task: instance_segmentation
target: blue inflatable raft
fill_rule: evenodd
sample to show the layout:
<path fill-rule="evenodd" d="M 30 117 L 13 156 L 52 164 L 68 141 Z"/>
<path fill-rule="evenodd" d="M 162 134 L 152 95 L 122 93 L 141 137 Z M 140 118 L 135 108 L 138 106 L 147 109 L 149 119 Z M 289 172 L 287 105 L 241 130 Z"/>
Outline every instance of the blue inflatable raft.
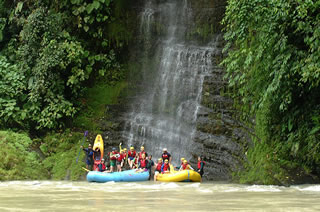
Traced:
<path fill-rule="evenodd" d="M 149 173 L 148 171 L 140 172 L 136 172 L 136 170 L 127 170 L 127 171 L 108 173 L 100 172 L 96 171 L 92 171 L 88 172 L 87 177 L 87 181 L 90 182 L 102 182 L 100 183 L 112 181 L 119 182 L 128 182 L 143 181 L 147 181 L 149 178 Z"/>

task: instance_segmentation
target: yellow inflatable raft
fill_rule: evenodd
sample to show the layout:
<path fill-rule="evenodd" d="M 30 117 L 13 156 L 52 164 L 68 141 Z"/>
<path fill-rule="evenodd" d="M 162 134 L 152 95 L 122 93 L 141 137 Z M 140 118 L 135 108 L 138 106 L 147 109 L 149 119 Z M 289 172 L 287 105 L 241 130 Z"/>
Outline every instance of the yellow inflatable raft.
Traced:
<path fill-rule="evenodd" d="M 169 173 L 162 174 L 158 174 L 157 177 L 157 181 L 166 182 L 191 182 L 189 181 L 195 182 L 199 182 L 201 181 L 201 177 L 199 173 L 195 171 L 191 170 L 184 170 L 182 171 L 173 171 Z"/>

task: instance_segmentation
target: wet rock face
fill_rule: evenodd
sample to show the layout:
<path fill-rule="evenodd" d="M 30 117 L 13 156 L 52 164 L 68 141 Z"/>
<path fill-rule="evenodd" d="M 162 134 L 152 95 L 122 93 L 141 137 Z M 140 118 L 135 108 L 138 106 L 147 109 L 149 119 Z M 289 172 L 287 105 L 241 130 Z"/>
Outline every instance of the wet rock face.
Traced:
<path fill-rule="evenodd" d="M 242 168 L 242 164 L 245 160 L 245 153 L 247 149 L 249 140 L 250 140 L 247 134 L 243 129 L 241 123 L 237 121 L 236 115 L 237 113 L 233 107 L 233 101 L 225 95 L 227 84 L 223 79 L 224 70 L 218 67 L 212 71 L 214 74 L 205 78 L 202 95 L 201 109 L 198 113 L 197 124 L 197 132 L 194 141 L 197 145 L 197 147 L 194 152 L 195 155 L 202 155 L 207 163 L 205 178 L 212 180 L 230 180 L 232 172 L 237 171 Z"/>
<path fill-rule="evenodd" d="M 201 25 L 206 24 L 206 23 L 211 25 L 214 26 L 216 32 L 220 31 L 222 27 L 220 23 L 224 15 L 226 4 L 226 0 L 190 0 L 191 5 L 193 13 L 193 19 L 195 24 Z"/>
<path fill-rule="evenodd" d="M 245 153 L 250 142 L 250 138 L 243 128 L 241 123 L 237 119 L 238 112 L 234 109 L 232 99 L 228 98 L 227 90 L 227 82 L 223 77 L 225 72 L 219 65 L 223 57 L 222 50 L 224 43 L 221 33 L 222 27 L 220 23 L 225 12 L 226 0 L 190 0 L 193 14 L 193 23 L 190 30 L 196 29 L 201 32 L 198 36 L 193 36 L 193 39 L 197 39 L 202 40 L 207 24 L 210 23 L 209 30 L 213 38 L 218 39 L 215 53 L 212 58 L 213 67 L 210 75 L 204 78 L 201 102 L 201 107 L 198 112 L 197 123 L 197 131 L 193 139 L 194 143 L 193 157 L 191 163 L 196 163 L 197 156 L 201 155 L 206 162 L 205 173 L 205 178 L 209 180 L 230 180 L 232 172 L 237 171 L 242 168 L 242 164 L 246 160 Z"/>

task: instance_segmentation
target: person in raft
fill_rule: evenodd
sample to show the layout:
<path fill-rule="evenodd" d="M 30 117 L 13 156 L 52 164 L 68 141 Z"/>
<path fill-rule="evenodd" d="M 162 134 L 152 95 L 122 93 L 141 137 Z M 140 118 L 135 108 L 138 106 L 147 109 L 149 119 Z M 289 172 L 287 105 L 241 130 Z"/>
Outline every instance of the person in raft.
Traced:
<path fill-rule="evenodd" d="M 119 155 L 118 153 L 117 156 L 116 163 L 117 167 L 117 171 L 120 172 L 122 171 L 121 166 L 121 165 L 123 161 L 123 150 L 121 150 Z"/>
<path fill-rule="evenodd" d="M 179 171 L 186 170 L 195 170 L 188 164 L 187 160 L 184 160 L 182 165 L 179 170 Z"/>
<path fill-rule="evenodd" d="M 144 146 L 141 146 L 140 150 L 141 150 L 138 154 L 138 158 L 139 156 L 138 161 L 138 162 L 142 159 L 142 155 L 145 154 L 146 158 L 148 155 L 144 150 Z"/>
<path fill-rule="evenodd" d="M 128 153 L 128 163 L 131 169 L 133 168 L 133 161 L 136 156 L 136 150 L 135 152 L 133 145 L 132 147 L 131 145 L 130 150 Z"/>
<path fill-rule="evenodd" d="M 151 179 L 152 171 L 152 170 L 155 165 L 153 160 L 152 159 L 152 155 L 149 155 L 147 160 L 148 160 L 147 166 L 146 167 L 149 172 L 149 181 Z"/>
<path fill-rule="evenodd" d="M 172 160 L 171 154 L 167 152 L 167 148 L 163 148 L 163 152 L 162 157 L 163 161 L 165 161 L 167 159 L 169 163 L 170 165 L 171 163 L 171 158 Z"/>
<path fill-rule="evenodd" d="M 162 158 L 159 158 L 157 164 L 156 165 L 154 177 L 154 181 L 156 181 L 156 179 L 157 175 L 161 173 L 161 168 L 163 164 Z"/>
<path fill-rule="evenodd" d="M 197 163 L 198 167 L 197 165 L 198 170 L 197 171 L 200 175 L 202 177 L 204 173 L 204 167 L 206 164 L 202 159 L 202 158 L 200 155 L 198 158 L 198 165 Z"/>
<path fill-rule="evenodd" d="M 132 161 L 132 169 L 137 169 L 138 167 L 138 162 L 139 158 L 137 154 L 136 156 Z"/>
<path fill-rule="evenodd" d="M 162 174 L 167 173 L 171 172 L 170 171 L 170 167 L 168 158 L 167 160 L 166 158 L 165 161 L 162 165 L 161 168 L 161 172 Z"/>
<path fill-rule="evenodd" d="M 121 168 L 125 168 L 124 167 L 127 163 L 127 155 L 128 157 L 127 153 L 127 149 L 125 148 L 122 149 L 121 145 L 123 144 L 121 142 L 119 145 L 119 151 L 122 156 L 122 160 L 120 166 L 121 164 Z"/>
<path fill-rule="evenodd" d="M 87 169 L 92 170 L 93 160 L 93 154 L 94 152 L 90 143 L 88 146 L 88 148 L 83 148 L 83 146 L 81 146 L 81 147 L 86 154 L 86 167 Z"/>
<path fill-rule="evenodd" d="M 114 167 L 116 166 L 117 155 L 120 154 L 115 150 L 117 149 L 113 147 L 112 150 L 112 152 L 109 152 L 110 166 L 110 172 L 113 172 L 114 171 Z"/>
<path fill-rule="evenodd" d="M 98 165 L 98 170 L 99 172 L 103 172 L 106 171 L 105 161 L 104 158 L 102 158 L 100 163 Z"/>
<path fill-rule="evenodd" d="M 183 162 L 185 159 L 186 158 L 181 158 L 181 164 L 180 165 L 175 167 L 175 168 L 179 170 L 183 164 Z"/>
<path fill-rule="evenodd" d="M 127 150 L 125 147 L 122 151 L 122 159 L 123 159 L 121 163 L 121 166 L 122 168 L 126 166 L 127 164 L 127 159 L 128 157 Z"/>
<path fill-rule="evenodd" d="M 144 154 L 142 154 L 142 156 L 141 160 L 138 161 L 138 166 L 139 170 L 144 171 L 148 170 L 147 169 L 148 160 L 146 159 L 146 155 Z"/>

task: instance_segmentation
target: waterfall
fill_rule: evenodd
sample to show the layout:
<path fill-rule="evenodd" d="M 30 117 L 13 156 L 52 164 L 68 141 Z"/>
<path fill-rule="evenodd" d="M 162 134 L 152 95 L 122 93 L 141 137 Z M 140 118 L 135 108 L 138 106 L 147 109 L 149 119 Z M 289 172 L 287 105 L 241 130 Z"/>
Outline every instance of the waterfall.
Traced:
<path fill-rule="evenodd" d="M 143 57 L 152 57 L 156 65 L 152 66 L 145 64 L 142 65 L 142 73 L 152 72 L 154 74 L 149 85 L 144 88 L 140 95 L 132 105 L 131 111 L 127 115 L 125 127 L 123 135 L 129 145 L 133 145 L 137 149 L 144 145 L 147 152 L 152 154 L 156 158 L 160 157 L 162 149 L 166 147 L 173 157 L 173 163 L 178 164 L 181 157 L 190 159 L 192 150 L 194 146 L 193 140 L 196 130 L 197 113 L 200 107 L 204 77 L 211 75 L 213 65 L 212 60 L 215 49 L 214 45 L 206 45 L 205 47 L 187 41 L 186 36 L 188 25 L 191 21 L 192 11 L 187 0 L 170 0 L 164 1 L 146 0 L 144 8 L 141 13 L 140 34 L 144 37 L 142 47 Z M 163 30 L 157 37 L 151 37 L 155 24 Z M 152 55 L 146 53 L 146 51 L 155 51 Z M 153 39 L 156 44 L 150 44 Z M 149 49 L 146 43 L 152 46 Z"/>

